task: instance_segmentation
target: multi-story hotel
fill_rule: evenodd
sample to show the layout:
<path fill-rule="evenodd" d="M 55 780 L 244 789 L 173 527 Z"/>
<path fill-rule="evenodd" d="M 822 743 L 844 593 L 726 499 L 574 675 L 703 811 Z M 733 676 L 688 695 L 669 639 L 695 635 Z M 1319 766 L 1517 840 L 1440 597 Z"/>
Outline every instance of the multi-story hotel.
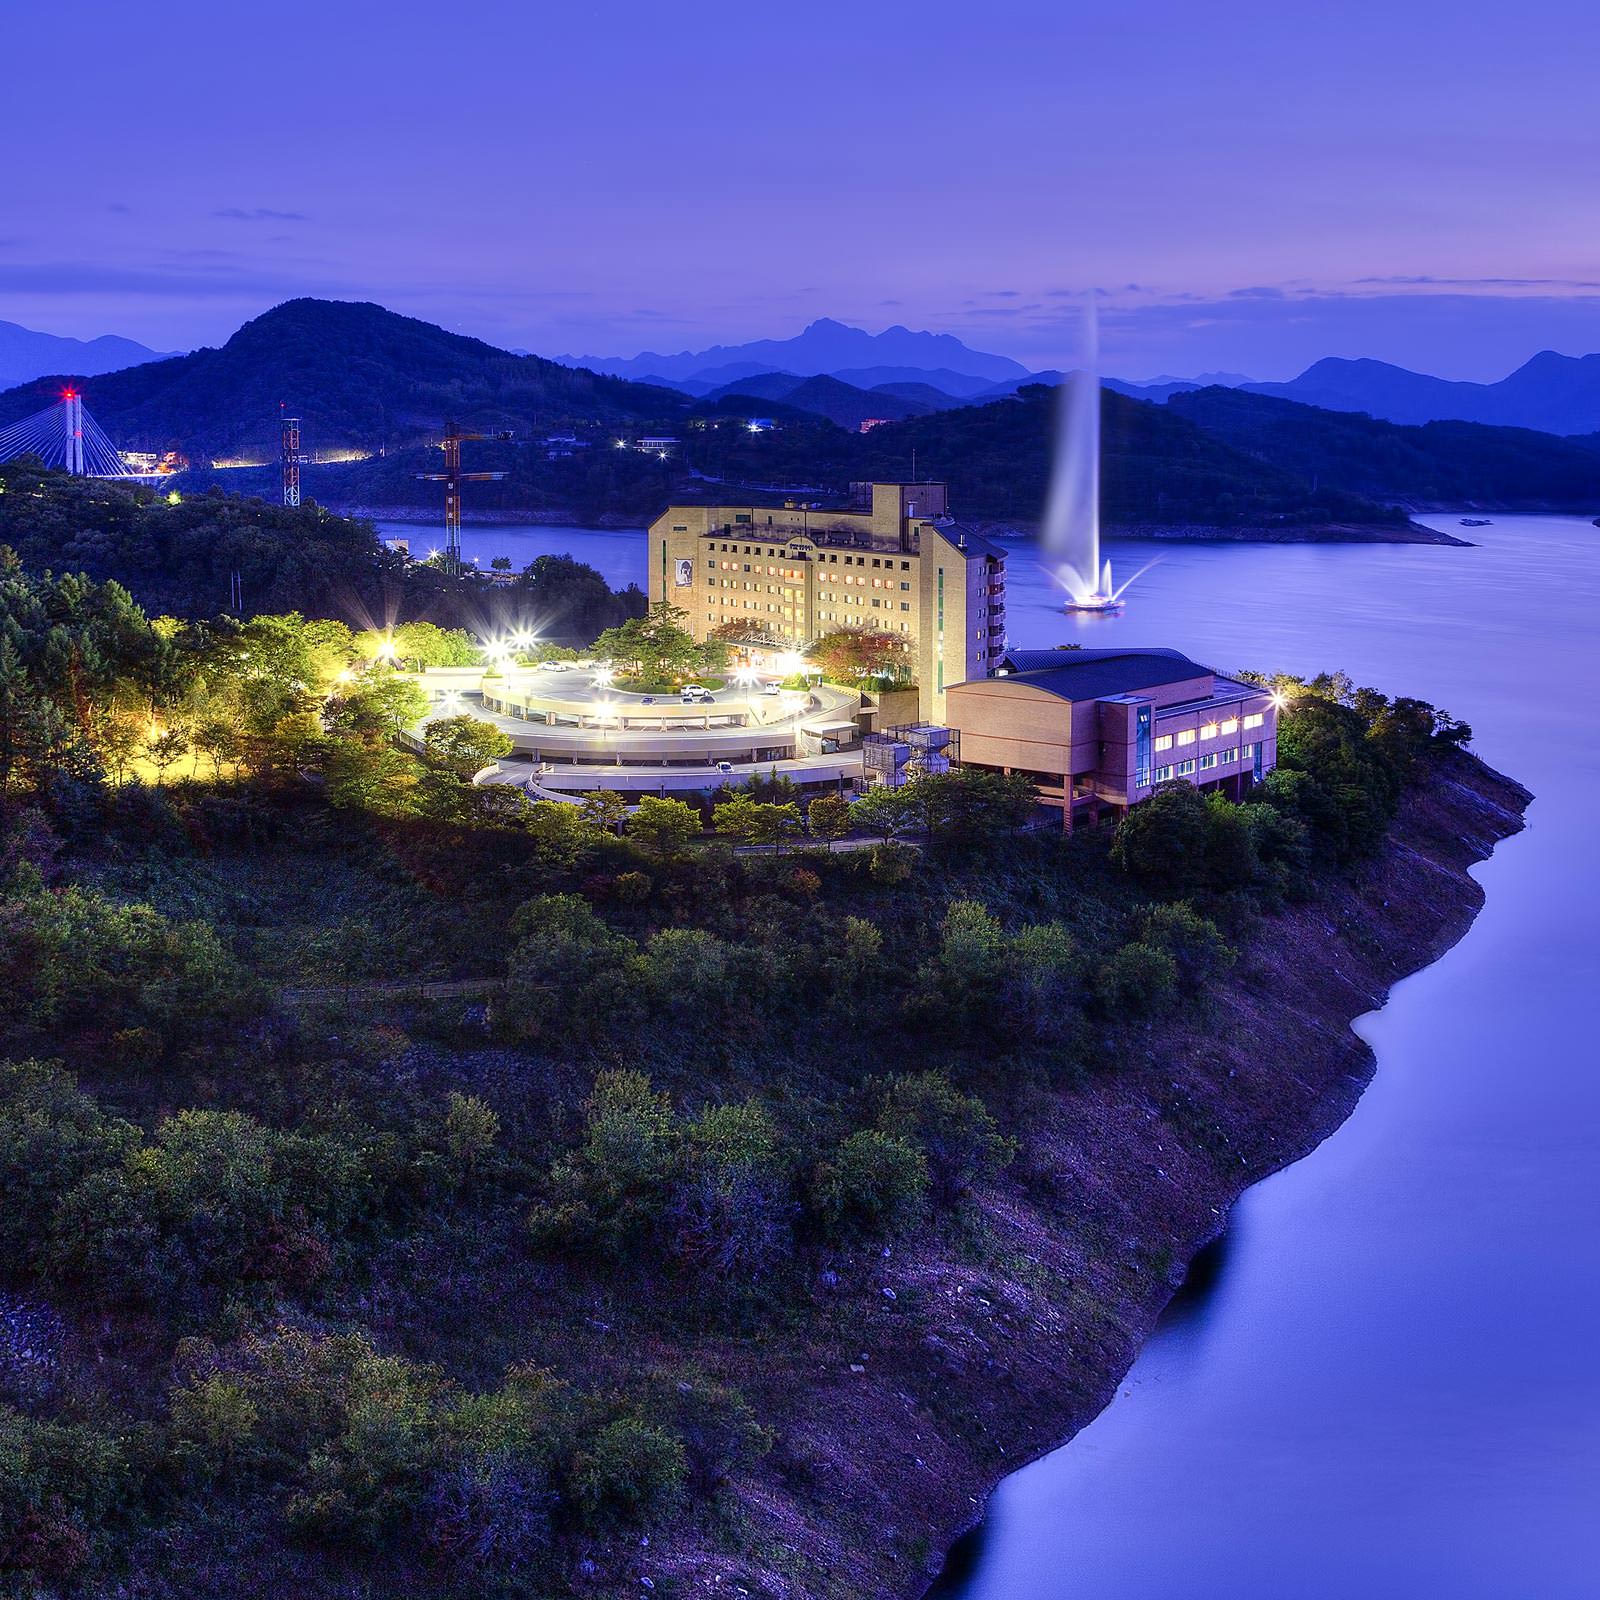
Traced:
<path fill-rule="evenodd" d="M 948 517 L 946 485 L 934 483 L 853 484 L 854 505 L 833 510 L 803 504 L 669 507 L 651 526 L 649 591 L 652 602 L 665 600 L 685 610 L 697 640 L 723 630 L 753 643 L 799 650 L 826 634 L 844 628 L 869 629 L 901 640 L 919 692 L 918 716 L 943 720 L 948 686 L 989 676 L 1005 651 L 1005 556 L 1000 547 Z"/>

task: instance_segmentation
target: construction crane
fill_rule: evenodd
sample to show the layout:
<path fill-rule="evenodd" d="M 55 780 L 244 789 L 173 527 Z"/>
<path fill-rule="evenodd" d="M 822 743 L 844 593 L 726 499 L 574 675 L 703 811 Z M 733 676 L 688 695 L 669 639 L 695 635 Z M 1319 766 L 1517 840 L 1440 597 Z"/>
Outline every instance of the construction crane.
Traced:
<path fill-rule="evenodd" d="M 282 502 L 285 507 L 298 507 L 301 503 L 301 467 L 306 459 L 300 448 L 300 418 L 283 415 L 284 407 L 280 402 L 280 452 L 282 483 Z"/>
<path fill-rule="evenodd" d="M 445 483 L 445 521 L 446 527 L 445 570 L 452 575 L 459 573 L 461 566 L 460 528 L 461 524 L 461 485 L 466 482 L 501 481 L 508 475 L 505 471 L 485 471 L 465 473 L 461 470 L 461 447 L 464 442 L 478 440 L 509 441 L 514 437 L 510 430 L 489 433 L 464 431 L 453 421 L 448 423 L 440 445 L 445 455 L 445 470 L 441 473 L 419 473 L 415 476 L 422 481 L 440 481 Z"/>

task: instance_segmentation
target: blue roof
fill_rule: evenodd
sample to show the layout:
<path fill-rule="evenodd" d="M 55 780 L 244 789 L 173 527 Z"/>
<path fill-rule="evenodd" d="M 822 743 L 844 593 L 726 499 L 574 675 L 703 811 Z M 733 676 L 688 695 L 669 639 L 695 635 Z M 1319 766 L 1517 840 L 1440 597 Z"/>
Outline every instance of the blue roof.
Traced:
<path fill-rule="evenodd" d="M 1084 701 L 1150 689 L 1174 682 L 1210 675 L 1213 670 L 1197 663 L 1176 650 L 1158 647 L 1032 650 L 1009 651 L 999 664 L 1005 676 L 1070 701 Z"/>

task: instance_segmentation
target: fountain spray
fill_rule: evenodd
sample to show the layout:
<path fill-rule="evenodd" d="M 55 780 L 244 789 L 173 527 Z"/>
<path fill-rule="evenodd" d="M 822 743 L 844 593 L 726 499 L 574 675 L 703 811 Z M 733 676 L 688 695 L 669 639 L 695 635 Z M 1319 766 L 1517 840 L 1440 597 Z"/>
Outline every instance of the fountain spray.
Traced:
<path fill-rule="evenodd" d="M 1110 559 L 1100 560 L 1100 453 L 1101 413 L 1096 302 L 1092 292 L 1085 307 L 1083 364 L 1069 374 L 1059 393 L 1054 460 L 1041 541 L 1048 569 L 1068 593 L 1067 610 L 1089 612 L 1120 611 L 1128 583 L 1114 587 Z"/>

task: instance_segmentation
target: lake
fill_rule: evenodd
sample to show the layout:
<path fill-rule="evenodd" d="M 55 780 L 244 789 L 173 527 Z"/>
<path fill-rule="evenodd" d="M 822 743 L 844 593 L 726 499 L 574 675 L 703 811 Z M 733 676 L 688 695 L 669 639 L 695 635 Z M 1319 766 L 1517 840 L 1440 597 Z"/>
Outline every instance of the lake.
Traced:
<path fill-rule="evenodd" d="M 646 587 L 646 543 L 643 529 L 591 529 L 553 525 L 465 525 L 461 531 L 462 556 L 486 569 L 496 557 L 509 557 L 514 570 L 520 571 L 541 554 L 571 554 L 596 568 L 612 588 L 622 588 L 632 581 Z M 412 555 L 420 559 L 443 543 L 443 525 L 379 521 L 375 524 L 384 538 L 408 538 Z"/>
<path fill-rule="evenodd" d="M 1473 723 L 1478 753 L 1536 791 L 1528 828 L 1477 871 L 1489 902 L 1466 939 L 1359 1025 L 1378 1055 L 1377 1076 L 1350 1120 L 1311 1156 L 1249 1191 L 1238 1204 L 1205 1291 L 1188 1295 L 1146 1348 L 1111 1406 L 1069 1444 L 1004 1481 L 942 1594 L 950 1600 L 1595 1600 L 1600 1591 L 1595 1529 L 1600 1508 L 1600 1052 L 1589 1004 L 1600 987 L 1600 531 L 1579 518 L 1505 518 L 1470 533 L 1478 546 L 1111 545 L 1119 577 L 1156 557 L 1120 618 L 1063 617 L 1026 544 L 1011 548 L 1008 617 L 1013 645 L 1119 642 L 1176 646 L 1221 669 L 1347 670 L 1362 683 L 1431 700 Z M 644 580 L 645 546 L 639 534 L 537 528 L 465 530 L 468 554 L 570 552 L 595 563 L 612 583 Z"/>

